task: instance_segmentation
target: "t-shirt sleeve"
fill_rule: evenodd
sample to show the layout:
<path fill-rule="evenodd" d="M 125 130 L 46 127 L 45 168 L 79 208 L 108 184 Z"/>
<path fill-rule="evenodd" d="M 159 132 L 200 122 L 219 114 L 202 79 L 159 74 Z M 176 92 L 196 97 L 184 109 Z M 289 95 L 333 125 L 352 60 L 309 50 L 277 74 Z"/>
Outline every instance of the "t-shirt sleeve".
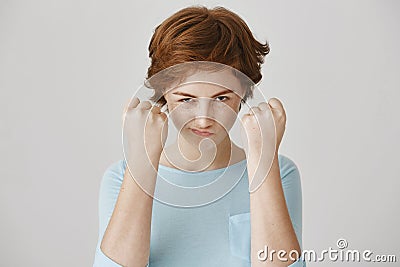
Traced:
<path fill-rule="evenodd" d="M 101 251 L 100 246 L 104 234 L 114 209 L 119 193 L 122 183 L 125 170 L 125 165 L 123 159 L 110 165 L 105 172 L 102 178 L 100 186 L 99 195 L 98 205 L 99 225 L 98 240 L 96 248 L 94 262 L 92 267 L 119 267 L 122 266 L 115 262 L 108 257 Z"/>
<path fill-rule="evenodd" d="M 298 168 L 296 164 L 288 157 L 283 155 L 279 155 L 278 160 L 279 158 L 280 171 L 282 182 L 283 189 L 285 197 L 288 210 L 296 235 L 298 241 L 301 249 L 303 248 L 302 243 L 302 189 L 301 184 L 300 173 Z M 289 267 L 306 267 L 306 263 L 302 256 L 298 260 L 289 265 Z"/>

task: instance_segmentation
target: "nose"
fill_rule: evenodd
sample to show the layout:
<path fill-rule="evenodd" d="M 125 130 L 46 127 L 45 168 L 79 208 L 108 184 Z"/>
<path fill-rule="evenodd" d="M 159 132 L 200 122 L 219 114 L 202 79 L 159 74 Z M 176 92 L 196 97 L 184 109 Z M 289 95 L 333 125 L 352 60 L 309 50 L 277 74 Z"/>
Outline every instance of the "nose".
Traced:
<path fill-rule="evenodd" d="M 212 104 L 210 100 L 210 99 L 205 98 L 201 98 L 199 102 L 199 104 L 198 108 L 196 112 L 195 125 L 195 127 L 202 128 L 206 128 L 212 125 L 212 121 L 210 117 L 212 110 Z"/>
<path fill-rule="evenodd" d="M 204 129 L 209 128 L 212 124 L 212 120 L 208 119 L 210 118 L 204 117 L 196 117 L 194 120 L 194 126 L 199 129 Z"/>
<path fill-rule="evenodd" d="M 203 116 L 207 117 L 211 111 L 212 105 L 212 99 L 204 98 L 199 98 L 198 110 L 197 111 L 198 116 Z"/>

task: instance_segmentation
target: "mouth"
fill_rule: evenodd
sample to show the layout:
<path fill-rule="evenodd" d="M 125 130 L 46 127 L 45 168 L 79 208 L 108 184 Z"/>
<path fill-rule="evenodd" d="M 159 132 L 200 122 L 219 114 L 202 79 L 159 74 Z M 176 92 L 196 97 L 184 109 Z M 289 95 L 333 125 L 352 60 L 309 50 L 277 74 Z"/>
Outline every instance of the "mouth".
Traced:
<path fill-rule="evenodd" d="M 191 129 L 193 133 L 195 133 L 197 135 L 205 137 L 213 135 L 213 133 L 206 131 L 200 131 L 195 129 Z"/>

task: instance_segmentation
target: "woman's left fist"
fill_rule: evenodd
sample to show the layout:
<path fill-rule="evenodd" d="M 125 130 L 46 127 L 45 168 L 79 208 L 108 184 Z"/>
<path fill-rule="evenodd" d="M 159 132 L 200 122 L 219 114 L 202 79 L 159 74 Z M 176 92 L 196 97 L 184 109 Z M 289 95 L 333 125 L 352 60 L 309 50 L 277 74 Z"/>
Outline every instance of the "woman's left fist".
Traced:
<path fill-rule="evenodd" d="M 241 134 L 247 158 L 257 160 L 261 157 L 267 156 L 272 154 L 277 156 L 279 147 L 285 130 L 286 122 L 286 114 L 282 103 L 276 98 L 272 98 L 267 102 L 262 102 L 257 106 L 250 109 L 249 113 L 243 115 L 241 120 L 242 124 L 242 129 Z"/>

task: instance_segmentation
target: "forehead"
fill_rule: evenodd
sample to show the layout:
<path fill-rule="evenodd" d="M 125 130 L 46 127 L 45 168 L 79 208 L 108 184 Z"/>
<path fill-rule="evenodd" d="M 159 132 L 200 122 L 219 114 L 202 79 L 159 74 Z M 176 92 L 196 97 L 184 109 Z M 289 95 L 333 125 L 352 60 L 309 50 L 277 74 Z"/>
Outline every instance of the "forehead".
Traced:
<path fill-rule="evenodd" d="M 167 94 L 177 92 L 182 92 L 198 96 L 208 96 L 224 91 L 229 90 L 239 95 L 243 94 L 242 86 L 240 81 L 233 70 L 228 69 L 223 70 L 210 72 L 211 71 L 198 71 L 182 80 L 182 82 L 177 86 L 168 89 Z"/>

